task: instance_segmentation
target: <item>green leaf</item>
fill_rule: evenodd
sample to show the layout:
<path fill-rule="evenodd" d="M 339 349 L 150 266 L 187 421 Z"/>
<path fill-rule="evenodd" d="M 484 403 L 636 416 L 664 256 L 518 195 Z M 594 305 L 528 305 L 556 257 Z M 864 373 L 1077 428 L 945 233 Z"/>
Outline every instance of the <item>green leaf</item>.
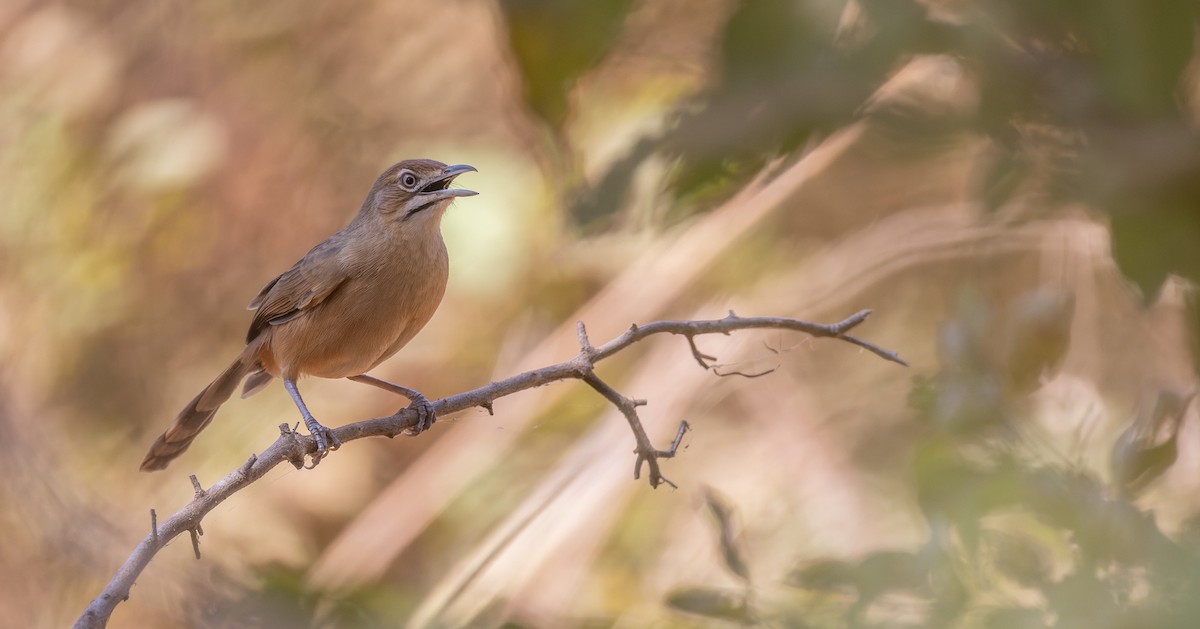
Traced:
<path fill-rule="evenodd" d="M 734 534 L 733 515 L 732 509 L 710 487 L 705 490 L 705 501 L 718 525 L 719 541 L 722 552 L 722 557 L 728 569 L 743 580 L 749 582 L 750 576 L 739 542 Z"/>
<path fill-rule="evenodd" d="M 1195 203 L 1200 200 L 1199 196 L 1192 199 L 1193 206 L 1184 203 L 1114 212 L 1111 216 L 1114 256 L 1124 275 L 1136 284 L 1147 299 L 1152 298 L 1169 274 L 1178 274 L 1194 282 L 1200 281 L 1200 211 Z"/>
<path fill-rule="evenodd" d="M 668 593 L 666 600 L 667 605 L 677 610 L 710 618 L 729 620 L 745 623 L 755 622 L 755 617 L 749 608 L 742 592 L 711 588 L 692 587 L 675 589 Z"/>
<path fill-rule="evenodd" d="M 500 5 L 508 21 L 510 43 L 515 58 L 521 69 L 525 84 L 526 99 L 535 112 L 555 128 L 560 127 L 568 112 L 568 95 L 574 80 L 597 63 L 614 44 L 631 4 L 630 0 L 501 0 Z"/>
<path fill-rule="evenodd" d="M 822 559 L 794 570 L 786 577 L 785 584 L 796 588 L 819 591 L 838 591 L 856 587 L 853 568 L 848 562 L 832 559 Z"/>

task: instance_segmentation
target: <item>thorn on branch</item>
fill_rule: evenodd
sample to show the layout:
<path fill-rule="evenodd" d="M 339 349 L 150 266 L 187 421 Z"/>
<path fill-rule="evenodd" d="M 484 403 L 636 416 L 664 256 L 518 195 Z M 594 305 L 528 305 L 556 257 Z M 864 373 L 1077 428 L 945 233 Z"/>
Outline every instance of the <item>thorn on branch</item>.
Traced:
<path fill-rule="evenodd" d="M 202 559 L 199 546 L 199 536 L 204 534 L 201 526 L 198 524 L 189 530 L 195 557 L 198 560 Z"/>
<path fill-rule="evenodd" d="M 243 476 L 247 475 L 251 469 L 258 459 L 257 455 L 252 453 L 247 461 L 239 468 L 238 472 Z"/>
<path fill-rule="evenodd" d="M 493 400 L 488 400 L 481 403 L 480 402 L 480 406 L 484 408 L 488 412 L 489 416 L 494 416 Z"/>
<path fill-rule="evenodd" d="M 155 547 L 159 545 L 159 538 L 156 509 L 152 508 L 150 509 L 151 523 L 152 542 Z"/>
<path fill-rule="evenodd" d="M 590 359 L 595 354 L 596 350 L 591 344 L 583 321 L 577 321 L 577 334 L 580 346 L 581 352 Z"/>
<path fill-rule="evenodd" d="M 194 499 L 198 499 L 202 498 L 205 494 L 204 490 L 200 484 L 196 475 L 193 474 L 188 476 L 194 489 Z"/>
<path fill-rule="evenodd" d="M 731 308 L 724 320 L 735 321 L 739 319 L 735 312 Z M 726 336 L 731 336 L 731 331 L 726 330 L 721 333 Z"/>

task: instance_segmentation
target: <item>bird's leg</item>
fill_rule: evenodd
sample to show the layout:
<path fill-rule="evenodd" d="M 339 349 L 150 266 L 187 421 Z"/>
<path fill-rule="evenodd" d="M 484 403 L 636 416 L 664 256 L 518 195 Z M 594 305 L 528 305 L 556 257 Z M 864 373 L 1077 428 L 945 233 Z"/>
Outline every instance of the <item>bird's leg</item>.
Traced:
<path fill-rule="evenodd" d="M 322 425 L 315 419 L 307 408 L 298 390 L 294 379 L 284 377 L 284 386 L 301 413 L 305 424 L 309 431 L 316 441 L 317 445 L 317 450 L 313 455 L 312 465 L 314 466 L 332 450 L 338 449 L 341 443 L 334 433 Z"/>
<path fill-rule="evenodd" d="M 405 435 L 412 436 L 420 433 L 432 426 L 436 418 L 432 404 L 424 395 L 417 391 L 364 374 L 348 377 L 350 380 L 371 385 L 402 396 L 410 400 L 410 405 L 418 414 L 418 422 L 416 426 L 404 431 Z"/>

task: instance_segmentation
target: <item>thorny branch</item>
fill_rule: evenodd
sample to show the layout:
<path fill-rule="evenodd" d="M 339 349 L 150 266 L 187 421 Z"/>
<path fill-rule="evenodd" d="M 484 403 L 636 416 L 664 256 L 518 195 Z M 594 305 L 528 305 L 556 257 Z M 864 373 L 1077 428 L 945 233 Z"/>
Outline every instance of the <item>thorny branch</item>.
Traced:
<path fill-rule="evenodd" d="M 871 314 L 866 309 L 836 324 L 821 324 L 780 317 L 737 317 L 732 311 L 723 319 L 692 321 L 664 320 L 641 326 L 633 325 L 623 334 L 598 347 L 592 347 L 582 322 L 577 326 L 581 350 L 574 358 L 542 368 L 532 370 L 433 402 L 436 415 L 441 417 L 476 406 L 491 411 L 494 400 L 525 390 L 566 379 L 581 379 L 618 408 L 628 421 L 636 441 L 635 480 L 645 464 L 650 468 L 648 480 L 653 488 L 663 483 L 676 486 L 662 475 L 657 460 L 674 456 L 689 425 L 682 421 L 671 445 L 665 451 L 653 447 L 635 410 L 646 401 L 627 398 L 598 377 L 594 370 L 595 364 L 656 333 L 685 336 L 695 360 L 705 369 L 716 371 L 711 363 L 717 359 L 698 350 L 693 337 L 708 334 L 725 334 L 744 329 L 783 329 L 846 341 L 899 365 L 908 365 L 896 353 L 847 334 Z M 212 509 L 286 460 L 299 470 L 317 447 L 312 437 L 300 434 L 283 423 L 280 437 L 260 455 L 256 455 L 205 490 L 194 475 L 190 477 L 194 491 L 194 499 L 161 523 L 152 509 L 150 533 L 141 541 L 97 598 L 90 603 L 73 626 L 77 629 L 105 627 L 116 605 L 128 598 L 132 585 L 157 552 L 185 531 L 190 534 L 195 554 L 199 560 L 199 536 L 204 534 L 201 521 Z M 384 436 L 391 438 L 418 424 L 417 411 L 407 407 L 392 415 L 349 424 L 332 430 L 342 444 L 367 437 Z"/>

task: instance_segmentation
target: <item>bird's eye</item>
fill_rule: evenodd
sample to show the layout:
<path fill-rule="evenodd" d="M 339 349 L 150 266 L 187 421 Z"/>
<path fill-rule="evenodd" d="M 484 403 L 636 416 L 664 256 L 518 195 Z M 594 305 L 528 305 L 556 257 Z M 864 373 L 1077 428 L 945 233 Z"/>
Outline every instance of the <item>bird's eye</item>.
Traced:
<path fill-rule="evenodd" d="M 418 182 L 417 178 L 411 173 L 405 172 L 400 178 L 400 182 L 401 186 L 405 188 L 410 190 L 415 189 Z"/>

